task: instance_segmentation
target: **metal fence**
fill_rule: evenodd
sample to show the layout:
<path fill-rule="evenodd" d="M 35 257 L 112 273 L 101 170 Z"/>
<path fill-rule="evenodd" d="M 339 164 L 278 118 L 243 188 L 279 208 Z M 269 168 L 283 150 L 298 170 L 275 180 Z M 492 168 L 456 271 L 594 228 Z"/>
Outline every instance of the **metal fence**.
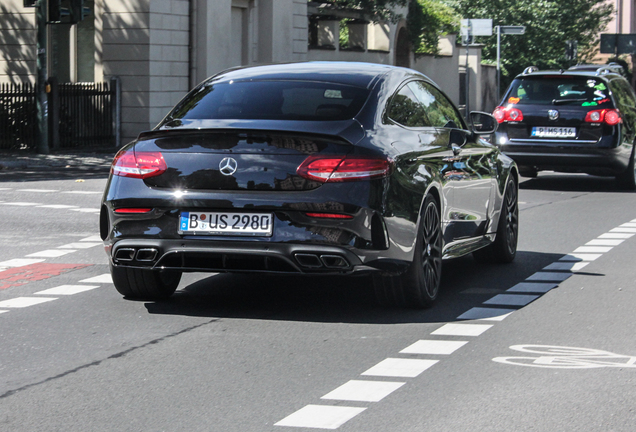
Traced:
<path fill-rule="evenodd" d="M 2 83 L 0 87 L 0 149 L 19 150 L 26 150 L 34 148 L 36 141 L 37 109 L 35 95 L 35 86 L 30 83 Z"/>
<path fill-rule="evenodd" d="M 114 146 L 116 142 L 116 118 L 118 99 L 117 79 L 101 83 L 59 83 L 52 77 L 48 83 L 48 128 L 49 132 L 48 145 L 51 150 L 105 147 Z M 29 151 L 37 149 L 37 120 L 36 87 L 29 83 L 3 84 L 0 90 L 0 149 L 9 150 L 23 150 Z"/>

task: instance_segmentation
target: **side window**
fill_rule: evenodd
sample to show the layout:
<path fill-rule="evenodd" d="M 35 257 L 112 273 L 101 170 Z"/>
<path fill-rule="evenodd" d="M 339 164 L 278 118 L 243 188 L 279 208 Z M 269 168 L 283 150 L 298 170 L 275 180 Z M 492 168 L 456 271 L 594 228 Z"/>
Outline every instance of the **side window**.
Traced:
<path fill-rule="evenodd" d="M 423 81 L 416 81 L 408 84 L 407 87 L 409 87 L 424 107 L 431 126 L 438 127 L 446 127 L 463 128 L 463 123 L 460 116 L 450 101 L 435 87 Z"/>
<path fill-rule="evenodd" d="M 612 91 L 619 106 L 618 108 L 627 107 L 636 107 L 636 102 L 634 99 L 634 93 L 629 84 L 625 81 L 621 79 L 615 79 L 609 82 Z"/>
<path fill-rule="evenodd" d="M 612 92 L 617 105 L 624 119 L 623 122 L 627 131 L 634 133 L 633 125 L 636 124 L 636 100 L 634 92 L 628 82 L 623 79 L 613 79 L 608 83 Z"/>
<path fill-rule="evenodd" d="M 391 100 L 387 113 L 389 117 L 394 121 L 405 126 L 412 127 L 421 127 L 430 126 L 426 111 L 422 104 L 407 85 L 403 87 L 399 92 L 395 94 Z"/>

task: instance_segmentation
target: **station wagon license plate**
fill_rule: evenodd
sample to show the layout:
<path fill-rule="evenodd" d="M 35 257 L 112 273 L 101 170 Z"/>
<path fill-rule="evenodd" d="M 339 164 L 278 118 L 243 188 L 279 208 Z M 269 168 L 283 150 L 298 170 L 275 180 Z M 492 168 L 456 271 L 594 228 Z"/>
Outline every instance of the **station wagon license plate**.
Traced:
<path fill-rule="evenodd" d="M 576 128 L 572 127 L 532 127 L 531 137 L 538 137 L 561 138 L 576 138 Z"/>
<path fill-rule="evenodd" d="M 223 212 L 181 212 L 179 226 L 179 234 L 231 235 L 246 236 L 271 236 L 273 231 L 273 215 L 270 213 L 245 213 Z"/>

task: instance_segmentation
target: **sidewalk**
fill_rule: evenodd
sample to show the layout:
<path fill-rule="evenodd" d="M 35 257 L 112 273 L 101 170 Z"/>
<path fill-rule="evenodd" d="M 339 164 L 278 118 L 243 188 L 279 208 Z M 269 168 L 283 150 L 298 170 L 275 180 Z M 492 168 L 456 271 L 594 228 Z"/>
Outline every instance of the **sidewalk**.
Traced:
<path fill-rule="evenodd" d="M 0 152 L 0 170 L 17 170 L 47 168 L 88 168 L 96 170 L 108 170 L 114 157 L 116 150 L 112 148 L 112 151 L 106 150 L 92 151 L 82 150 L 61 152 L 47 155 L 31 153 L 17 152 Z"/>

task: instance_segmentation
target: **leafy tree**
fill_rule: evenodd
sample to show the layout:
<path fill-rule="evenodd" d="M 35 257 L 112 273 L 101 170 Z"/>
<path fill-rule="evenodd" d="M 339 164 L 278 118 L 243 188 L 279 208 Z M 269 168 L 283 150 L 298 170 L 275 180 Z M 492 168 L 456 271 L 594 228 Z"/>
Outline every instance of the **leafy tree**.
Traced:
<path fill-rule="evenodd" d="M 452 7 L 446 5 L 438 0 L 414 0 L 409 3 L 409 10 L 407 20 L 407 24 L 412 47 L 416 54 L 438 54 L 438 48 L 439 36 L 450 33 L 457 32 L 459 28 L 460 17 Z"/>
<path fill-rule="evenodd" d="M 455 8 L 462 17 L 474 19 L 493 18 L 493 25 L 522 25 L 526 27 L 524 35 L 501 36 L 502 88 L 511 81 L 514 76 L 523 71 L 527 66 L 534 65 L 542 69 L 564 69 L 570 66 L 571 62 L 565 59 L 565 48 L 567 40 L 578 40 L 578 61 L 589 61 L 596 48 L 599 33 L 604 30 L 613 12 L 613 5 L 603 0 L 577 0 L 573 1 L 553 0 L 443 0 L 446 4 Z M 484 59 L 496 62 L 497 36 L 488 37 L 479 37 L 478 42 L 486 45 L 482 53 Z"/>
<path fill-rule="evenodd" d="M 407 7 L 407 27 L 412 51 L 418 54 L 430 53 L 435 55 L 438 51 L 438 39 L 440 35 L 458 31 L 459 17 L 452 8 L 446 5 L 440 0 L 324 0 L 323 3 L 337 10 L 353 10 L 358 11 L 374 22 L 387 21 L 396 22 L 403 17 L 395 8 Z M 346 29 L 341 31 L 340 38 L 341 46 L 346 46 L 348 34 Z"/>

